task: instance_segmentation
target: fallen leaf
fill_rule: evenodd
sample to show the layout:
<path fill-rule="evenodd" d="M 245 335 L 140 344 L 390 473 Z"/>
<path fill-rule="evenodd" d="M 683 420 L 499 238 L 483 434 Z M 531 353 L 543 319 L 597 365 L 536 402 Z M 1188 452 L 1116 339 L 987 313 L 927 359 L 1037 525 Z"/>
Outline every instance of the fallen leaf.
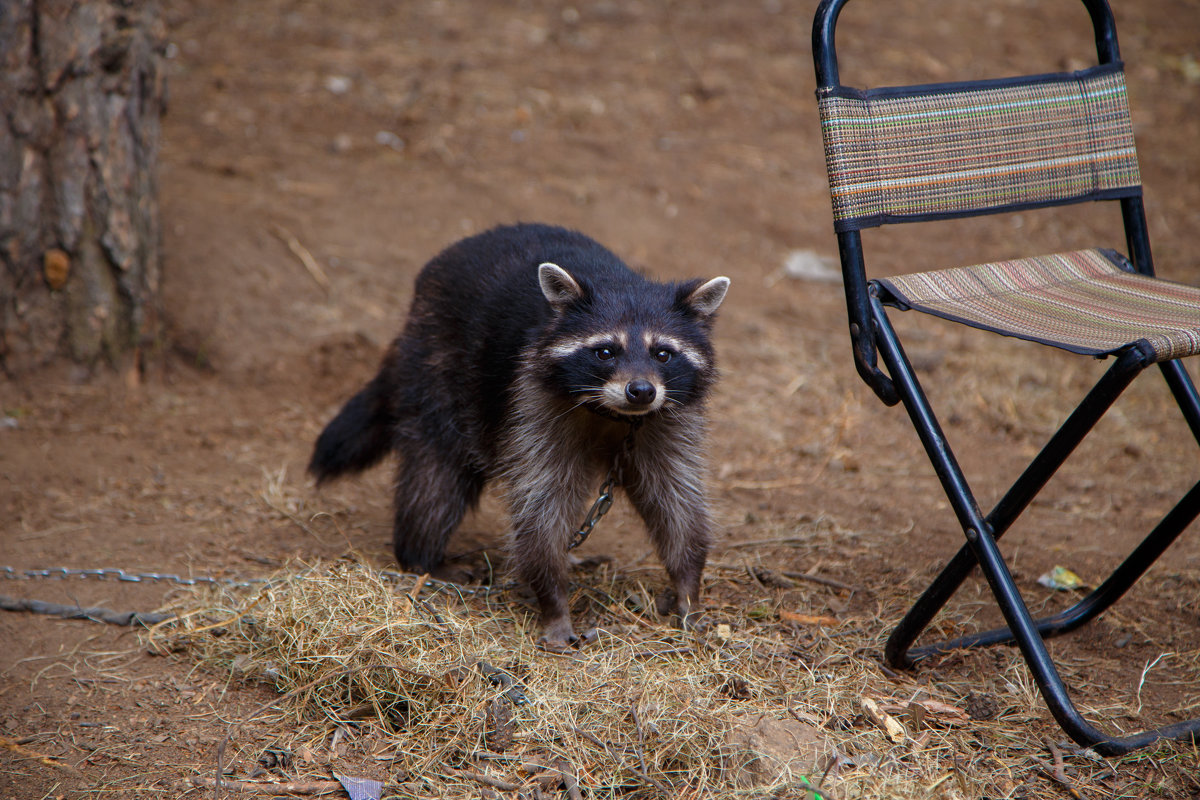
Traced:
<path fill-rule="evenodd" d="M 861 703 L 862 709 L 869 720 L 883 731 L 893 743 L 899 744 L 903 742 L 906 736 L 905 730 L 902 724 L 893 717 L 883 711 L 875 700 L 868 698 L 862 698 Z"/>
<path fill-rule="evenodd" d="M 1054 590 L 1067 591 L 1085 588 L 1086 584 L 1076 573 L 1064 567 L 1055 565 L 1052 570 L 1040 576 L 1037 581 L 1040 585 Z"/>
<path fill-rule="evenodd" d="M 834 626 L 839 625 L 841 621 L 835 617 L 824 615 L 812 615 L 780 610 L 779 615 L 781 621 L 804 625 Z"/>
<path fill-rule="evenodd" d="M 965 722 L 969 717 L 967 711 L 963 708 L 939 701 L 930 699 L 924 699 L 917 701 L 910 701 L 893 698 L 884 698 L 879 701 L 879 706 L 885 713 L 898 715 L 910 713 L 911 706 L 918 705 L 924 709 L 924 720 L 928 720 L 932 717 L 934 721 L 946 724 L 951 724 Z"/>

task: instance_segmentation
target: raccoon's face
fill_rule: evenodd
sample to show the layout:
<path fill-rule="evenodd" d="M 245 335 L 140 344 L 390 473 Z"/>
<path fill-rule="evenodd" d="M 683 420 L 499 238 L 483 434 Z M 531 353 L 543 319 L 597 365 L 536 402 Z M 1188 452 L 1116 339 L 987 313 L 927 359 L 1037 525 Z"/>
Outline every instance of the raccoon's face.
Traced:
<path fill-rule="evenodd" d="M 583 338 L 556 343 L 545 352 L 554 362 L 554 372 L 561 387 L 582 402 L 607 412 L 628 416 L 639 416 L 657 411 L 665 405 L 684 405 L 695 396 L 699 377 L 707 368 L 707 357 L 674 338 L 650 329 L 633 328 L 597 333 Z"/>
<path fill-rule="evenodd" d="M 569 274 L 552 264 L 543 264 L 538 272 L 544 293 L 564 318 L 559 335 L 545 344 L 542 355 L 548 362 L 553 385 L 580 403 L 602 413 L 634 417 L 689 404 L 703 395 L 715 374 L 706 323 L 721 301 L 730 282 L 720 277 L 689 291 L 647 282 L 643 292 L 622 295 L 619 301 L 578 305 L 584 292 Z"/>

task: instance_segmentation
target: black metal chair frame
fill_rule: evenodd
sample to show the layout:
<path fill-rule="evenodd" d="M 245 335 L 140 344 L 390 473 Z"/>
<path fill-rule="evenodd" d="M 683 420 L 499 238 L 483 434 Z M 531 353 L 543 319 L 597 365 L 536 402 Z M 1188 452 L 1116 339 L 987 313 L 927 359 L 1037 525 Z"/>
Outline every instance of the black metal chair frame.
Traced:
<path fill-rule="evenodd" d="M 885 661 L 896 668 L 908 668 L 921 659 L 961 648 L 1016 643 L 1053 717 L 1074 741 L 1103 755 L 1125 754 L 1163 738 L 1200 740 L 1200 718 L 1128 736 L 1110 736 L 1088 722 L 1075 707 L 1043 640 L 1074 630 L 1106 610 L 1132 586 L 1200 512 L 1200 482 L 1196 483 L 1101 586 L 1066 610 L 1040 619 L 1033 619 L 996 544 L 1126 387 L 1154 360 L 1151 355 L 1135 345 L 1122 353 L 991 511 L 983 514 L 888 318 L 878 285 L 867 280 L 861 237 L 857 229 L 837 233 L 854 359 L 860 376 L 886 405 L 903 404 L 933 465 L 967 540 L 892 632 L 885 649 Z M 978 564 L 1008 626 L 922 647 L 910 647 Z M 813 46 L 818 92 L 840 85 L 833 37 L 838 17 L 847 0 L 822 0 L 813 23 Z M 1155 275 L 1141 196 L 1119 198 L 1130 259 L 1139 273 Z M 1200 396 L 1179 360 L 1160 362 L 1160 369 L 1194 437 L 1200 442 Z M 1105 0 L 1083 0 L 1092 21 L 1099 62 L 1106 65 L 1121 60 L 1113 17 Z M 887 374 L 877 365 L 881 357 Z"/>

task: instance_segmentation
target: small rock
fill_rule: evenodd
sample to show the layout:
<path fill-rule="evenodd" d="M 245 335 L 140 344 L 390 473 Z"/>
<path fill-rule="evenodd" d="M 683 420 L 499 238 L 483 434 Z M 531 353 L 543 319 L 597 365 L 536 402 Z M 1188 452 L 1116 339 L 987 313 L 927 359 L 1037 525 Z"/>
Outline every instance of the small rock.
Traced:
<path fill-rule="evenodd" d="M 331 93 L 338 96 L 345 95 L 352 87 L 353 83 L 352 79 L 346 76 L 336 75 L 331 75 L 326 78 L 323 84 L 325 89 Z"/>
<path fill-rule="evenodd" d="M 792 250 L 785 259 L 783 267 L 784 274 L 788 277 L 816 282 L 835 283 L 840 283 L 842 279 L 841 272 L 834 259 L 820 254 L 811 250 Z"/>
<path fill-rule="evenodd" d="M 393 132 L 385 130 L 380 130 L 375 134 L 374 139 L 376 143 L 382 146 L 388 147 L 399 152 L 404 150 L 405 146 L 405 141 L 399 136 Z"/>
<path fill-rule="evenodd" d="M 820 730 L 812 725 L 793 719 L 774 719 L 764 715 L 745 715 L 735 719 L 733 726 L 726 737 L 726 751 L 725 768 L 733 772 L 738 785 L 744 787 L 771 784 L 785 777 L 797 782 L 800 776 L 808 776 L 818 771 L 818 765 L 823 755 L 832 748 Z"/>

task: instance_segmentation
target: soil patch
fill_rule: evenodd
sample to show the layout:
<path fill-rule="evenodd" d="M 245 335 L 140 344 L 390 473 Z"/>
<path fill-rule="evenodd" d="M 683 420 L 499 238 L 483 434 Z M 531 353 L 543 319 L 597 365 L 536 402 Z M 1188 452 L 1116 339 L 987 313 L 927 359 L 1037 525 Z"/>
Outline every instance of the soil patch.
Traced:
<path fill-rule="evenodd" d="M 499 223 L 539 220 L 579 228 L 661 279 L 728 274 L 734 281 L 716 329 L 723 378 L 712 404 L 711 491 L 721 534 L 706 576 L 705 610 L 736 636 L 767 637 L 800 652 L 771 695 L 812 725 L 884 760 L 848 765 L 832 785 L 877 771 L 895 796 L 1063 797 L 1042 737 L 1062 738 L 1010 650 L 951 655 L 910 675 L 887 676 L 876 660 L 888 629 L 962 538 L 902 412 L 880 405 L 851 366 L 840 285 L 789 277 L 782 267 L 796 249 L 836 257 L 808 46 L 814 2 L 371 3 L 364 0 L 169 0 L 170 96 L 159 181 L 165 232 L 164 337 L 139 382 L 104 374 L 87 383 L 65 369 L 0 384 L 0 564 L 26 569 L 58 566 L 254 578 L 294 563 L 350 561 L 390 570 L 387 468 L 316 494 L 302 472 L 314 437 L 335 409 L 370 373 L 403 319 L 416 270 L 447 243 Z M 226 764 L 247 779 L 265 752 L 302 745 L 284 719 L 254 713 L 278 694 L 263 683 L 200 666 L 189 651 L 155 656 L 132 631 L 86 622 L 0 614 L 0 737 L 0 796 L 181 796 L 181 780 L 212 773 L 220 741 L 239 723 Z M 1151 374 L 1128 394 L 1004 541 L 1020 584 L 1039 612 L 1070 599 L 1035 582 L 1056 564 L 1096 583 L 1195 480 L 1195 439 L 1171 412 L 1168 390 Z M 953 443 L 985 506 L 994 501 L 1105 366 L 907 314 L 899 318 Z M 1196 715 L 1200 698 L 1200 542 L 1186 535 L 1111 614 L 1053 646 L 1084 710 L 1110 727 L 1129 731 Z M 1199 19 L 1190 0 L 1116 1 L 1158 272 L 1181 282 L 1200 283 Z M 1086 15 L 1076 2 L 953 4 L 929 24 L 910 0 L 851 4 L 838 46 L 845 58 L 875 56 L 876 67 L 848 78 L 870 85 L 1078 68 L 1092 45 Z M 1114 211 L 1074 208 L 876 232 L 866 243 L 880 274 L 1093 245 L 1123 248 Z M 1073 788 L 1095 797 L 1195 797 L 1200 757 L 1192 747 L 1166 745 L 1109 767 L 1067 752 Z M 613 607 L 587 598 L 608 580 L 662 584 L 639 523 L 622 503 L 580 551 L 595 562 L 576 573 L 576 612 L 604 624 Z M 863 713 L 860 690 L 834 699 L 813 683 L 869 673 L 876 699 L 906 702 L 920 692 L 980 713 L 915 761 L 919 730 L 898 746 Z M 3 581 L 2 594 L 147 611 L 181 599 L 184 588 L 169 583 L 72 580 Z M 491 497 L 452 542 L 466 573 L 483 582 L 500 566 L 504 513 Z M 369 746 L 332 747 L 322 739 L 319 758 L 287 773 L 298 779 L 349 766 L 388 781 L 396 778 Z M 985 588 L 972 583 L 936 625 L 941 635 L 993 621 Z M 1021 756 L 1000 762 L 990 749 L 1014 738 Z"/>

